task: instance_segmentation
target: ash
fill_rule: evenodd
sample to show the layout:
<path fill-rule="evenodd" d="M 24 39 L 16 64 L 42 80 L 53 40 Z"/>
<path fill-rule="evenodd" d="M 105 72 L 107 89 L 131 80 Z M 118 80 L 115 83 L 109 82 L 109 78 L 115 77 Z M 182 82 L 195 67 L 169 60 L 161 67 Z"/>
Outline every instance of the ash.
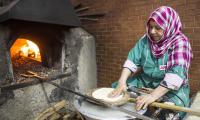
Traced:
<path fill-rule="evenodd" d="M 20 75 L 22 74 L 26 74 L 28 70 L 29 71 L 32 71 L 38 74 L 39 76 L 46 77 L 55 75 L 59 73 L 59 70 L 56 68 L 52 68 L 44 67 L 42 64 L 42 62 L 40 62 L 28 57 L 18 56 L 16 55 L 12 57 L 13 72 L 14 76 L 14 83 L 19 83 L 31 81 L 35 78 L 26 78 Z"/>

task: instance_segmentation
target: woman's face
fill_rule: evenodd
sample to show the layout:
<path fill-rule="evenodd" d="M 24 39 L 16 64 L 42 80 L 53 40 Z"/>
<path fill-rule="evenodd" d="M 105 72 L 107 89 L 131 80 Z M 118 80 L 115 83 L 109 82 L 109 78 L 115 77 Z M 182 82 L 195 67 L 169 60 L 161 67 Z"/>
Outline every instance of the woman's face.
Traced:
<path fill-rule="evenodd" d="M 150 20 L 149 23 L 149 32 L 150 36 L 153 40 L 158 42 L 162 37 L 164 33 L 164 31 L 154 20 Z"/>

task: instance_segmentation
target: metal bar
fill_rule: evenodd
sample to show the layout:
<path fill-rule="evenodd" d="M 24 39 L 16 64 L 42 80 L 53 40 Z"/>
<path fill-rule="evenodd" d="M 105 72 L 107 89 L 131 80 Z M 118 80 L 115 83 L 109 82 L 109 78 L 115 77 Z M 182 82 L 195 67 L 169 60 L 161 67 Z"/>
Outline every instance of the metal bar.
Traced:
<path fill-rule="evenodd" d="M 140 114 L 139 113 L 130 111 L 126 109 L 115 106 L 111 106 L 110 108 L 117 110 L 118 110 L 127 114 L 135 117 L 143 120 L 155 120 L 151 118 Z"/>
<path fill-rule="evenodd" d="M 106 15 L 103 13 L 95 13 L 93 14 L 82 14 L 76 15 L 79 17 L 102 17 Z"/>
<path fill-rule="evenodd" d="M 103 106 L 111 108 L 117 110 L 121 111 L 127 114 L 143 120 L 153 120 L 152 118 L 142 115 L 138 114 L 140 113 L 130 111 L 123 108 L 117 107 L 118 106 L 114 106 L 101 100 L 93 98 L 87 95 L 84 95 L 78 92 L 76 92 L 72 90 L 59 85 L 60 84 L 57 84 L 51 81 L 46 81 L 41 77 L 37 75 L 34 75 L 34 77 L 38 78 L 39 81 L 42 82 L 44 81 L 61 89 L 66 91 L 77 95 L 85 98 L 91 101 L 98 103 L 100 103 L 100 105 L 104 105 Z M 34 74 L 33 71 L 32 74 Z"/>
<path fill-rule="evenodd" d="M 100 19 L 94 18 L 90 18 L 80 17 L 80 20 L 85 20 L 94 21 L 98 21 Z"/>
<path fill-rule="evenodd" d="M 21 88 L 22 88 L 30 86 L 37 84 L 41 83 L 39 82 L 41 81 L 32 80 L 29 82 L 20 83 L 9 85 L 0 86 L 1 91 L 14 90 Z M 57 79 L 63 78 L 71 75 L 73 73 L 64 73 L 66 74 L 61 74 L 54 76 L 53 76 L 49 78 L 43 78 L 43 82 L 56 80 Z M 22 74 L 22 76 L 26 77 L 30 77 L 28 75 L 24 74 Z"/>
<path fill-rule="evenodd" d="M 85 7 L 76 9 L 75 10 L 76 13 L 88 10 L 90 7 Z"/>
<path fill-rule="evenodd" d="M 21 0 L 15 0 L 13 1 L 8 5 L 6 6 L 0 7 L 0 15 L 1 15 L 8 11 L 9 10 Z"/>
<path fill-rule="evenodd" d="M 57 87 L 61 89 L 77 95 L 93 101 L 94 102 L 104 106 L 107 107 L 117 110 L 121 111 L 127 114 L 143 120 L 153 120 L 153 119 L 143 115 L 138 114 L 140 113 L 130 111 L 123 108 L 122 108 L 115 106 L 112 105 L 104 102 L 104 101 L 90 97 L 91 96 L 84 95 L 78 92 L 76 92 L 74 91 L 61 86 L 53 82 L 49 81 L 46 82 Z M 41 80 L 42 79 L 38 78 L 39 79 Z"/>

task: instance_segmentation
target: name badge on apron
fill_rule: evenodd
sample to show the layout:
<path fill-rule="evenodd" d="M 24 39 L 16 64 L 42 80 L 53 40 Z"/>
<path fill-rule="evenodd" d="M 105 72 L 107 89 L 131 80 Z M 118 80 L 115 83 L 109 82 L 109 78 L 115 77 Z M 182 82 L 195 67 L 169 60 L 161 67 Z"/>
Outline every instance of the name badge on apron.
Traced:
<path fill-rule="evenodd" d="M 166 70 L 166 65 L 160 65 L 159 68 L 161 70 Z"/>

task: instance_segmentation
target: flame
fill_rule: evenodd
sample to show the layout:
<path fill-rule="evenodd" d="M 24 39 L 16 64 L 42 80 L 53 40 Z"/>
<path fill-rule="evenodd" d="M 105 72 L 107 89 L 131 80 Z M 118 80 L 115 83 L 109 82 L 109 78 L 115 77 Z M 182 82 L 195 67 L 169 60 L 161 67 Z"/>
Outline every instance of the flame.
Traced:
<path fill-rule="evenodd" d="M 20 56 L 28 57 L 36 60 L 41 62 L 41 58 L 40 51 L 37 45 L 33 42 L 29 40 L 23 39 L 18 39 L 11 49 L 11 53 L 12 55 L 10 56 L 14 56 L 14 54 L 18 54 Z"/>
<path fill-rule="evenodd" d="M 25 55 L 27 58 L 28 54 L 28 50 L 29 50 L 28 44 L 23 46 L 22 46 L 20 50 L 20 52 L 23 52 L 19 54 L 22 55 L 22 53 L 24 57 Z"/>
<path fill-rule="evenodd" d="M 40 51 L 37 45 L 31 41 L 27 40 L 26 41 L 27 44 L 22 47 L 21 50 L 23 52 L 24 56 L 34 58 L 40 61 L 41 61 Z"/>

